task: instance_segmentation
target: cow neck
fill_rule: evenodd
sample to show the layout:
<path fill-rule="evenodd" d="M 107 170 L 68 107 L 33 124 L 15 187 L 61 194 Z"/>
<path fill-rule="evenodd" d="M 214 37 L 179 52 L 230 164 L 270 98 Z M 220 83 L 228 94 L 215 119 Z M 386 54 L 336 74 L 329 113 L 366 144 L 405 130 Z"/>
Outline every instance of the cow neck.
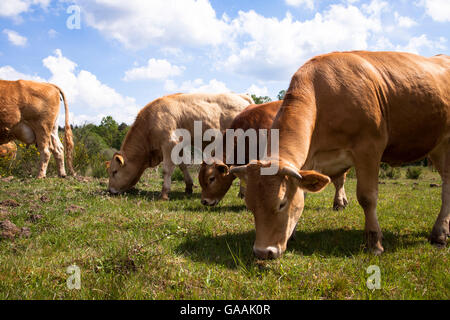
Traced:
<path fill-rule="evenodd" d="M 304 93 L 296 94 L 286 94 L 284 102 L 273 124 L 272 129 L 279 129 L 279 154 L 270 156 L 273 158 L 277 158 L 282 162 L 289 163 L 298 169 L 302 168 L 306 161 L 310 147 L 312 135 L 315 125 L 316 111 L 314 99 L 307 99 L 313 95 Z M 271 144 L 268 143 L 269 149 Z"/>
<path fill-rule="evenodd" d="M 148 128 L 142 120 L 138 118 L 132 126 L 127 134 L 121 149 L 123 153 L 127 159 L 133 161 L 137 161 L 148 162 L 150 155 L 148 143 L 149 138 L 148 135 Z"/>

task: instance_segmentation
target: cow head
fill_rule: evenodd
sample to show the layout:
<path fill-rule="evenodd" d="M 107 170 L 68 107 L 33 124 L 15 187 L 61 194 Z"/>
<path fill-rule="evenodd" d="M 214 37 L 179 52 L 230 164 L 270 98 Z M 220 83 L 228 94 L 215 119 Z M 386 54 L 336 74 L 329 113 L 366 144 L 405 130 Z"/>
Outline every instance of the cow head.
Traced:
<path fill-rule="evenodd" d="M 247 189 L 245 199 L 247 207 L 253 213 L 255 221 L 256 237 L 253 250 L 257 257 L 263 259 L 277 258 L 286 250 L 287 242 L 293 233 L 298 220 L 300 217 L 304 207 L 304 195 L 303 190 L 310 192 L 319 192 L 330 182 L 330 178 L 317 172 L 313 171 L 298 170 L 279 161 L 278 168 L 278 172 L 274 175 L 261 175 L 261 168 L 271 166 L 270 162 L 254 161 L 245 166 L 233 167 L 230 172 L 237 175 L 247 175 Z"/>
<path fill-rule="evenodd" d="M 114 155 L 111 161 L 107 162 L 107 169 L 109 176 L 109 182 L 108 191 L 113 194 L 116 194 L 124 192 L 130 189 L 137 183 L 145 168 L 139 163 L 127 160 L 125 156 L 122 153 L 118 152 L 114 154 Z"/>
<path fill-rule="evenodd" d="M 199 182 L 201 186 L 202 190 L 201 200 L 202 204 L 207 205 L 213 206 L 219 203 L 219 202 L 225 195 L 229 189 L 235 177 L 233 174 L 230 174 L 230 170 L 228 166 L 219 160 L 214 160 L 211 164 L 203 163 L 200 169 L 199 174 Z"/>

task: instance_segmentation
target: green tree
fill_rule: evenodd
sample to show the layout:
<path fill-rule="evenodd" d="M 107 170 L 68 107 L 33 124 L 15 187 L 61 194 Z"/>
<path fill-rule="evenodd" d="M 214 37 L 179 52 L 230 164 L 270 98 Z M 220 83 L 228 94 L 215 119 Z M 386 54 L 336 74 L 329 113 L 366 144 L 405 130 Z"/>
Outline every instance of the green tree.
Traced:
<path fill-rule="evenodd" d="M 118 123 L 114 120 L 112 116 L 105 116 L 101 121 L 101 122 L 96 131 L 103 139 L 109 147 L 115 147 L 113 148 L 119 149 L 120 145 L 116 148 L 117 146 L 117 138 L 119 135 L 119 127 Z"/>
<path fill-rule="evenodd" d="M 261 104 L 265 103 L 270 102 L 272 101 L 270 97 L 266 96 L 259 96 L 259 97 L 254 94 L 251 95 L 251 96 L 256 105 L 257 104 Z"/>
<path fill-rule="evenodd" d="M 286 92 L 286 90 L 282 90 L 278 93 L 277 97 L 279 100 L 283 100 L 285 96 Z"/>

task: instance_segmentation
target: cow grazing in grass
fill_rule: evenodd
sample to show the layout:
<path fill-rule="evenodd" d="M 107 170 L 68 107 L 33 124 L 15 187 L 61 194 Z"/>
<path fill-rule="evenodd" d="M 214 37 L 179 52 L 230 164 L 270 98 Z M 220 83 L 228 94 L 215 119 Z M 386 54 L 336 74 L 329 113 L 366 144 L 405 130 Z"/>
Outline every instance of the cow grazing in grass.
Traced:
<path fill-rule="evenodd" d="M 226 145 L 224 142 L 223 153 L 223 160 L 216 159 L 208 165 L 205 161 L 200 168 L 198 179 L 202 189 L 202 193 L 201 198 L 202 204 L 212 206 L 218 204 L 228 191 L 232 183 L 236 176 L 230 173 L 230 166 L 237 163 L 236 154 L 237 156 L 237 145 L 238 139 L 234 139 L 234 159 L 227 159 L 226 150 Z M 244 109 L 233 121 L 230 128 L 235 130 L 240 129 L 244 131 L 251 129 L 259 130 L 262 129 L 270 129 L 277 113 L 282 104 L 282 100 L 258 105 L 251 105 Z M 344 209 L 348 203 L 344 187 L 346 172 L 331 178 L 336 190 L 333 207 L 336 210 Z M 250 163 L 249 152 L 249 142 L 246 138 L 245 143 L 245 163 Z M 245 195 L 245 190 L 242 186 L 246 183 L 242 179 L 240 195 Z M 225 134 L 223 140 L 226 141 Z M 255 137 L 259 138 L 259 134 Z"/>
<path fill-rule="evenodd" d="M 38 174 L 38 178 L 42 178 L 46 176 L 47 166 L 52 152 L 55 157 L 59 176 L 65 177 L 66 173 L 64 165 L 64 148 L 58 136 L 58 128 L 57 121 L 60 108 L 60 95 L 64 103 L 65 111 L 65 134 L 64 139 L 69 173 L 73 175 L 74 173 L 72 162 L 73 141 L 72 132 L 69 123 L 69 111 L 63 91 L 57 86 L 52 84 L 21 80 L 15 81 L 10 81 L 0 80 L 0 144 L 8 143 L 13 140 L 19 140 L 27 144 L 36 144 L 40 155 L 40 164 Z"/>
<path fill-rule="evenodd" d="M 415 161 L 429 155 L 443 180 L 441 209 L 431 233 L 430 242 L 445 246 L 449 232 L 450 208 L 450 56 L 442 55 L 426 58 L 414 54 L 393 52 L 339 52 L 317 56 L 303 65 L 293 77 L 285 98 L 272 127 L 280 130 L 279 153 L 264 161 L 255 161 L 246 166 L 233 168 L 230 172 L 247 176 L 248 183 L 245 201 L 255 218 L 256 238 L 253 249 L 258 258 L 277 258 L 285 251 L 287 241 L 293 232 L 304 207 L 303 191 L 320 192 L 330 181 L 329 177 L 343 172 L 355 165 L 357 180 L 357 198 L 365 213 L 365 233 L 367 246 L 375 254 L 383 253 L 382 234 L 376 214 L 379 166 L 381 161 L 394 165 Z M 261 168 L 270 165 L 278 164 L 278 173 L 274 175 L 262 175 Z"/>
<path fill-rule="evenodd" d="M 5 144 L 0 145 L 0 158 L 7 158 L 11 160 L 14 160 L 16 156 L 17 151 L 17 147 L 15 143 L 12 141 Z"/>
<path fill-rule="evenodd" d="M 126 191 L 133 187 L 139 180 L 145 169 L 149 167 L 154 167 L 163 161 L 163 170 L 164 180 L 162 189 L 161 198 L 167 201 L 170 190 L 171 178 L 175 165 L 171 158 L 172 148 L 180 142 L 175 134 L 176 129 L 187 129 L 194 138 L 194 121 L 202 121 L 202 131 L 209 129 L 225 130 L 230 125 L 235 116 L 247 106 L 253 103 L 252 99 L 247 95 L 230 93 L 222 94 L 208 94 L 194 93 L 192 94 L 175 94 L 157 99 L 149 104 L 140 111 L 134 123 L 127 134 L 119 152 L 114 155 L 108 169 L 109 175 L 109 191 L 114 194 Z M 181 163 L 180 168 L 183 172 L 186 185 L 186 193 L 192 193 L 193 181 L 185 164 Z"/>

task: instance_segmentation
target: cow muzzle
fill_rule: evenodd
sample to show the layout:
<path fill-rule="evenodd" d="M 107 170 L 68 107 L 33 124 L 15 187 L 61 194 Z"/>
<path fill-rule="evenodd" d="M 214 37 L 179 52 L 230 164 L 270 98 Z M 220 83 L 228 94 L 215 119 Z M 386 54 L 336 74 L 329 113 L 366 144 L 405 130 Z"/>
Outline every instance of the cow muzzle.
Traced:
<path fill-rule="evenodd" d="M 264 248 L 258 248 L 254 246 L 253 249 L 253 251 L 256 257 L 260 259 L 266 260 L 267 259 L 277 259 L 281 254 L 280 250 L 278 248 L 271 246 Z"/>
<path fill-rule="evenodd" d="M 202 199 L 201 201 L 202 205 L 209 206 L 214 206 L 220 201 L 218 200 Z"/>

